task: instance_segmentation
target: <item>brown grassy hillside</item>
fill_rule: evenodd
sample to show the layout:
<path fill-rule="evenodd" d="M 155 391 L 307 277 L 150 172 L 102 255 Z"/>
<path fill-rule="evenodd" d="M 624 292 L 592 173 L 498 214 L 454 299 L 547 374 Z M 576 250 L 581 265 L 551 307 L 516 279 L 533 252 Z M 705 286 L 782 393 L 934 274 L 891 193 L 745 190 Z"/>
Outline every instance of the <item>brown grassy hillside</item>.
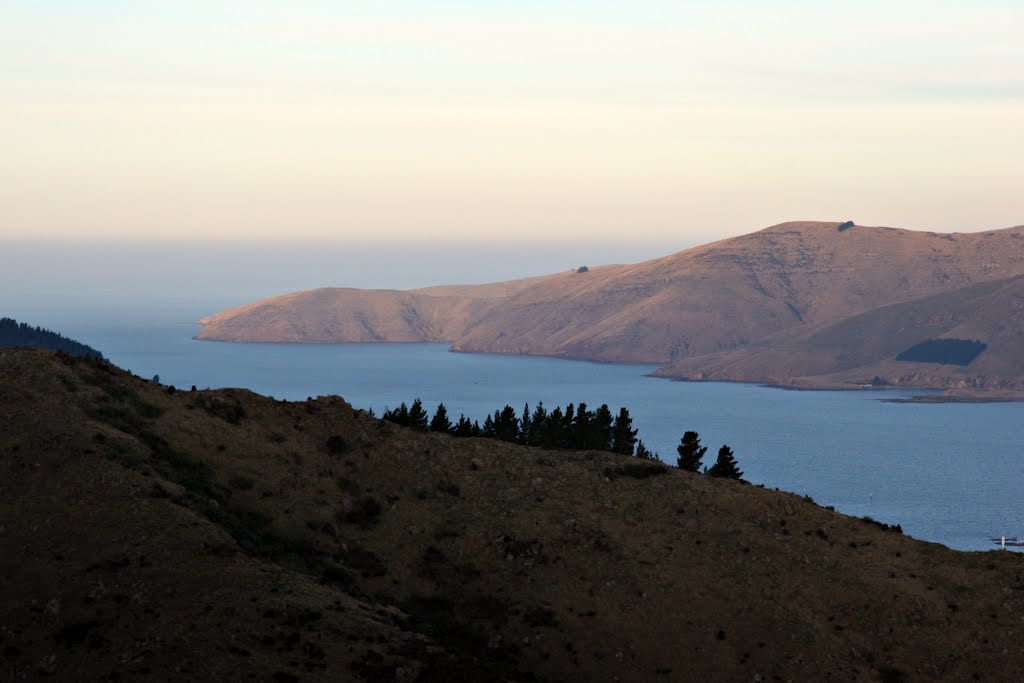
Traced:
<path fill-rule="evenodd" d="M 478 285 L 446 285 L 414 290 L 362 290 L 350 288 L 323 288 L 292 293 L 247 304 L 204 318 L 201 322 L 204 326 L 195 338 L 217 341 L 299 343 L 386 342 L 425 342 L 448 341 L 464 334 L 468 325 L 495 301 L 505 298 L 548 278 L 544 277 Z"/>
<path fill-rule="evenodd" d="M 824 321 L 836 320 L 874 308 L 1009 275 L 1024 274 L 1024 233 L 1010 231 L 969 234 L 941 234 L 859 226 L 839 233 L 836 223 L 785 223 L 755 233 L 710 244 L 618 270 L 567 291 L 532 286 L 488 309 L 454 345 L 459 350 L 565 355 L 602 360 L 631 360 L 661 363 L 742 346 L 774 333 Z"/>
<path fill-rule="evenodd" d="M 1024 558 L 1011 552 L 959 553 L 817 507 L 797 496 L 681 472 L 607 453 L 546 451 L 481 440 L 417 433 L 372 419 L 335 396 L 290 404 L 239 390 L 173 392 L 98 363 L 32 351 L 0 353 L 0 647 L 5 675 L 17 678 L 201 680 L 550 681 L 767 680 L 1016 680 L 1024 658 L 1019 636 L 1024 605 Z"/>
<path fill-rule="evenodd" d="M 881 381 L 890 385 L 930 386 L 938 388 L 1024 391 L 1024 276 L 987 282 L 899 304 L 879 308 L 835 322 L 806 326 L 765 338 L 745 348 L 680 361 L 657 371 L 660 376 L 706 380 L 749 380 L 801 386 L 840 386 Z M 981 340 L 989 347 L 966 367 L 894 360 L 899 353 L 921 341 L 934 338 Z"/>
<path fill-rule="evenodd" d="M 769 376 L 785 382 L 819 373 L 832 348 L 805 344 L 780 350 L 787 360 L 759 365 L 761 343 L 810 338 L 808 330 L 877 309 L 1024 273 L 1024 231 L 1017 229 L 965 234 L 943 234 L 861 226 L 838 231 L 838 223 L 797 222 L 784 224 L 634 265 L 598 268 L 586 273 L 571 272 L 500 285 L 409 291 L 316 290 L 287 295 L 226 311 L 210 318 L 197 338 L 242 341 L 331 342 L 358 341 L 451 341 L 453 350 L 562 356 L 595 360 L 682 363 L 672 376 L 715 375 L 722 365 L 713 354 L 741 350 L 728 358 L 736 379 L 754 380 Z M 1016 377 L 1024 374 L 1019 362 L 1010 369 Z M 885 356 L 873 356 L 860 364 L 883 361 Z"/>

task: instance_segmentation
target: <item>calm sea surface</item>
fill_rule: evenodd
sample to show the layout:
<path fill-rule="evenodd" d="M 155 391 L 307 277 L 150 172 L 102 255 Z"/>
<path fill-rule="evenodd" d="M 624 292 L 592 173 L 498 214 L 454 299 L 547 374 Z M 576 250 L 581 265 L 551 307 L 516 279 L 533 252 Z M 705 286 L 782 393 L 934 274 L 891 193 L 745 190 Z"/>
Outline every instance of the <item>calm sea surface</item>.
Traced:
<path fill-rule="evenodd" d="M 901 524 L 906 534 L 961 549 L 989 549 L 993 535 L 1024 536 L 1024 510 L 1022 506 L 1024 407 L 1020 404 L 895 404 L 882 400 L 913 395 L 910 391 L 823 392 L 791 391 L 745 384 L 676 382 L 644 376 L 655 367 L 632 364 L 603 364 L 540 358 L 449 353 L 443 344 L 278 345 L 199 342 L 190 339 L 196 328 L 188 325 L 85 325 L 80 336 L 104 351 L 115 363 L 147 378 L 159 373 L 162 382 L 182 387 L 244 387 L 278 398 L 300 400 L 313 395 L 340 394 L 353 405 L 378 411 L 420 397 L 430 412 L 443 401 L 451 414 L 480 419 L 508 402 L 518 410 L 542 400 L 548 407 L 582 401 L 591 405 L 627 406 L 645 443 L 672 464 L 681 433 L 690 428 L 699 432 L 711 458 L 723 442 L 732 446 L 748 481 L 804 494 L 845 513 Z"/>

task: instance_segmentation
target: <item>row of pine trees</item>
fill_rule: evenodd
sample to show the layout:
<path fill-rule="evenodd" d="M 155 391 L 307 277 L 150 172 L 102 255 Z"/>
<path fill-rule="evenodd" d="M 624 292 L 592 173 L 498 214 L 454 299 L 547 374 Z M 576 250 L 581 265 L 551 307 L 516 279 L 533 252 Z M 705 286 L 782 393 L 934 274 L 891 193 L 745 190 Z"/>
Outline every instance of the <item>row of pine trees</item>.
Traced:
<path fill-rule="evenodd" d="M 102 354 L 93 348 L 50 330 L 37 326 L 33 327 L 25 323 L 19 323 L 12 318 L 4 317 L 0 319 L 0 348 L 21 347 L 27 347 L 59 350 L 74 356 L 83 356 L 103 360 Z"/>
<path fill-rule="evenodd" d="M 492 438 L 530 446 L 587 450 L 603 450 L 633 456 L 637 448 L 637 430 L 633 429 L 629 411 L 623 406 L 615 416 L 606 403 L 591 411 L 585 403 L 569 404 L 564 408 L 556 407 L 549 412 L 541 401 L 533 410 L 526 403 L 520 413 L 508 405 L 486 417 L 482 425 L 461 415 L 456 422 L 452 422 L 443 403 L 439 405 L 431 420 L 417 398 L 409 408 L 404 402 L 396 409 L 384 411 L 383 419 L 418 430 L 447 433 L 455 436 Z"/>
<path fill-rule="evenodd" d="M 681 443 L 677 447 L 677 468 L 692 472 L 702 472 L 710 476 L 734 479 L 741 479 L 744 473 L 739 468 L 732 449 L 727 445 L 723 445 L 719 450 L 716 462 L 709 467 L 705 466 L 701 470 L 703 458 L 707 451 L 707 447 L 701 445 L 698 432 L 692 431 L 686 431 L 681 439 Z"/>
<path fill-rule="evenodd" d="M 591 411 L 586 403 L 570 404 L 563 408 L 557 406 L 549 412 L 541 401 L 532 411 L 526 403 L 520 413 L 508 405 L 486 417 L 483 425 L 462 415 L 454 423 L 442 402 L 431 419 L 418 397 L 410 406 L 403 402 L 398 408 L 386 410 L 382 416 L 384 420 L 417 430 L 444 433 L 459 437 L 473 437 L 492 438 L 528 446 L 582 450 L 601 450 L 651 460 L 661 460 L 658 455 L 649 451 L 637 437 L 628 409 L 622 406 L 616 414 L 605 404 Z M 743 476 L 731 448 L 725 444 L 720 448 L 716 462 L 710 466 L 702 466 L 707 447 L 701 445 L 699 434 L 694 431 L 686 431 L 677 447 L 677 468 L 692 472 L 702 472 L 710 476 L 737 479 Z"/>

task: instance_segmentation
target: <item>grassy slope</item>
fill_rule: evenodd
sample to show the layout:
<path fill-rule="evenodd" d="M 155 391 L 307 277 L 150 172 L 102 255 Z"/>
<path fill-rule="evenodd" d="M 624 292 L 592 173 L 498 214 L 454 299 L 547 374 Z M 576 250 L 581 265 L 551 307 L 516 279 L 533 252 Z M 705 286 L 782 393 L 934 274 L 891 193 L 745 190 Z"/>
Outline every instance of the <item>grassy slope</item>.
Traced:
<path fill-rule="evenodd" d="M 748 347 L 680 361 L 656 372 L 662 376 L 692 379 L 757 381 L 812 386 L 863 384 L 878 375 L 889 384 L 949 388 L 977 386 L 995 390 L 1024 391 L 1024 369 L 1020 360 L 1024 357 L 1024 276 L 986 282 L 904 303 L 881 307 L 832 323 L 804 327 L 769 337 Z M 983 339 L 989 347 L 968 366 L 943 365 L 894 360 L 899 353 L 921 341 L 933 338 Z"/>
<path fill-rule="evenodd" d="M 376 680 L 602 680 L 789 679 L 1012 678 L 1024 660 L 1018 636 L 1024 602 L 1021 556 L 1008 553 L 958 553 L 825 510 L 790 494 L 668 470 L 604 453 L 539 451 L 493 442 L 414 433 L 372 419 L 335 397 L 289 404 L 238 390 L 174 393 L 96 364 L 29 350 L 0 353 L 0 539 L 0 647 L 6 672 L 76 678 L 149 673 L 165 678 Z M 631 464 L 650 477 L 627 476 Z"/>

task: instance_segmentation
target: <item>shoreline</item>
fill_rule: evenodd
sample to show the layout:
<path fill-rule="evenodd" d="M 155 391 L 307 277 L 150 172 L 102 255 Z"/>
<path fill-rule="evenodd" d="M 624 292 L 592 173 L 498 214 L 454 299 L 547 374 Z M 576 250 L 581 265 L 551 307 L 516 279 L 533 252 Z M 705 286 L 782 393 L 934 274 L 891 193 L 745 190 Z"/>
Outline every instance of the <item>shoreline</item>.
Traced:
<path fill-rule="evenodd" d="M 882 402 L 898 404 L 972 404 L 1024 402 L 1024 393 L 1004 390 L 960 390 L 937 387 L 884 384 L 880 385 L 844 383 L 817 383 L 795 384 L 754 379 L 697 379 L 659 374 L 660 364 L 656 362 L 621 361 L 548 354 L 520 353 L 455 349 L 453 341 L 325 341 L 252 341 L 217 338 L 202 338 L 197 335 L 192 337 L 192 341 L 223 343 L 284 345 L 293 346 L 335 346 L 391 344 L 401 345 L 414 344 L 449 344 L 448 352 L 476 355 L 517 356 L 613 365 L 655 366 L 655 370 L 645 373 L 647 377 L 679 382 L 715 382 L 753 385 L 767 388 L 794 391 L 840 391 L 847 392 L 870 391 L 917 391 L 930 393 L 909 397 L 879 398 Z M 199 326 L 203 323 L 192 323 Z"/>

